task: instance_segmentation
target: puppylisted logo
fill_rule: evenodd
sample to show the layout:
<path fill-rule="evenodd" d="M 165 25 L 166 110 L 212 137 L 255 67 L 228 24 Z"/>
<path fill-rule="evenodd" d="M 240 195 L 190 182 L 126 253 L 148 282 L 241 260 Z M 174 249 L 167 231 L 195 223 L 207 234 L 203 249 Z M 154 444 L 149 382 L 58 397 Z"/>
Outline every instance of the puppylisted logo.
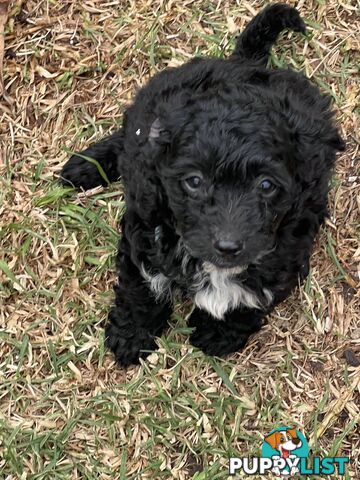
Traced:
<path fill-rule="evenodd" d="M 346 464 L 350 461 L 348 457 L 314 457 L 309 461 L 310 448 L 306 439 L 303 433 L 293 428 L 282 426 L 272 430 L 269 434 L 265 436 L 261 449 L 262 457 L 252 457 L 230 458 L 229 471 L 230 476 L 243 473 L 250 475 L 258 474 L 263 475 L 271 473 L 277 476 L 291 477 L 305 475 L 345 475 Z"/>
<path fill-rule="evenodd" d="M 280 427 L 273 430 L 265 437 L 262 447 L 262 457 L 264 458 L 271 459 L 275 464 L 272 469 L 272 473 L 279 476 L 283 476 L 288 475 L 293 476 L 296 474 L 300 473 L 299 467 L 300 459 L 307 459 L 310 451 L 307 441 L 301 432 L 287 427 Z"/>

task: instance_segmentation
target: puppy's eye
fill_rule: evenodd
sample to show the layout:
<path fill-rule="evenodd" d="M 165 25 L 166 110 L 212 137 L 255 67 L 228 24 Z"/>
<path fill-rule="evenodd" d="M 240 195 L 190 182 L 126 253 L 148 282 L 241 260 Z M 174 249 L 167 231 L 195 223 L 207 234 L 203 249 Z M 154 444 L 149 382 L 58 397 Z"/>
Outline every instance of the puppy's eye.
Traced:
<path fill-rule="evenodd" d="M 273 193 L 277 188 L 275 184 L 270 180 L 269 179 L 265 179 L 260 182 L 260 188 L 263 193 L 268 194 Z"/>
<path fill-rule="evenodd" d="M 274 186 L 272 182 L 270 180 L 266 179 L 262 181 L 260 185 L 262 190 L 263 190 L 267 191 L 272 189 Z"/>
<path fill-rule="evenodd" d="M 188 190 L 193 191 L 197 190 L 202 184 L 203 180 L 200 176 L 194 175 L 195 176 L 191 176 L 184 179 L 184 183 L 186 186 Z"/>

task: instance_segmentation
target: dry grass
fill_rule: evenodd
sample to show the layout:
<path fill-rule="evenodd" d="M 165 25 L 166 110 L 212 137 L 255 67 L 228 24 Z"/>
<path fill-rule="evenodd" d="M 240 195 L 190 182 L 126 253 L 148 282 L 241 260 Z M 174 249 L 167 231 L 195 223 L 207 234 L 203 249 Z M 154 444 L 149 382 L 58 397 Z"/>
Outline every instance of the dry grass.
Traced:
<path fill-rule="evenodd" d="M 12 4 L 6 29 L 4 77 L 6 97 L 0 104 L 0 303 L 0 479 L 227 479 L 228 455 L 258 455 L 263 436 L 277 424 L 297 425 L 311 440 L 314 454 L 323 456 L 344 455 L 352 458 L 347 478 L 360 479 L 359 392 L 360 327 L 359 296 L 359 173 L 356 161 L 359 148 L 359 118 L 356 113 L 359 91 L 359 20 L 356 0 L 296 2 L 309 26 L 308 38 L 293 34 L 283 35 L 272 62 L 302 70 L 333 97 L 348 148 L 339 160 L 331 194 L 331 222 L 322 230 L 312 260 L 312 271 L 305 285 L 278 309 L 267 326 L 251 342 L 243 352 L 224 360 L 206 358 L 187 344 L 187 329 L 180 306 L 173 320 L 173 328 L 159 340 L 160 349 L 140 366 L 121 371 L 103 348 L 102 324 L 112 297 L 112 261 L 117 237 L 116 226 L 123 207 L 121 185 L 80 195 L 58 187 L 54 178 L 72 150 L 77 150 L 106 134 L 120 122 L 123 108 L 148 77 L 167 66 L 180 64 L 196 53 L 220 55 L 230 50 L 236 33 L 265 2 L 257 1 L 91 1 L 18 0 Z"/>

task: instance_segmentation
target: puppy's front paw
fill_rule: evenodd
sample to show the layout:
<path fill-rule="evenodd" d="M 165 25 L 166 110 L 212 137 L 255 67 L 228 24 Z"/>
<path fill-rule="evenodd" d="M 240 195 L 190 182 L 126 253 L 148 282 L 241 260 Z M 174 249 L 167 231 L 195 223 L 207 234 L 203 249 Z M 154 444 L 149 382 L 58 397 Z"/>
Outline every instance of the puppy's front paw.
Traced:
<path fill-rule="evenodd" d="M 88 160 L 75 154 L 68 161 L 63 168 L 60 175 L 60 182 L 65 186 L 71 186 L 77 188 L 82 188 L 86 190 L 93 188 L 100 185 L 106 185 L 109 183 L 101 175 L 95 162 L 93 164 L 89 156 Z"/>
<path fill-rule="evenodd" d="M 211 319 L 207 313 L 197 309 L 195 309 L 189 319 L 188 323 L 190 327 L 195 327 L 195 331 L 190 335 L 190 343 L 196 347 L 201 349 L 205 354 L 209 355 L 222 357 L 239 350 L 244 347 L 249 336 L 249 333 L 238 333 L 232 332 L 228 325 L 224 321 L 220 320 Z"/>
<path fill-rule="evenodd" d="M 280 3 L 276 3 L 269 6 L 265 11 L 270 24 L 275 28 L 279 29 L 279 27 L 284 28 L 289 28 L 295 31 L 306 33 L 306 26 L 299 13 L 296 9 L 286 4 Z"/>
<path fill-rule="evenodd" d="M 140 358 L 146 358 L 151 352 L 157 348 L 154 338 L 150 336 L 149 332 L 142 329 L 131 334 L 130 335 L 128 330 L 120 329 L 116 326 L 109 323 L 105 329 L 105 345 L 112 351 L 119 366 L 123 367 L 127 367 L 133 364 L 138 364 Z"/>
<path fill-rule="evenodd" d="M 109 321 L 105 328 L 105 344 L 113 353 L 118 364 L 123 367 L 127 367 L 132 364 L 138 364 L 140 358 L 146 358 L 150 352 L 157 348 L 153 335 L 146 329 L 138 325 L 134 318 L 128 315 L 128 312 L 114 308 L 109 313 Z"/>

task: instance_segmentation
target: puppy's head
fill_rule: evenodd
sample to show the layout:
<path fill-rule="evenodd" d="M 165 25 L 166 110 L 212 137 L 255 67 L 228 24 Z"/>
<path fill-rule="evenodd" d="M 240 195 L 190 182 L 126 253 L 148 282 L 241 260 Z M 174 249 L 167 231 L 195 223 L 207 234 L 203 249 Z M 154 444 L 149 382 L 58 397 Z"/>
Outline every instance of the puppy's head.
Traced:
<path fill-rule="evenodd" d="M 241 267 L 257 261 L 273 249 L 278 241 L 279 227 L 286 216 L 291 214 L 305 189 L 322 182 L 322 176 L 328 177 L 324 160 L 318 161 L 317 170 L 311 162 L 313 155 L 324 156 L 324 148 L 316 144 L 320 140 L 315 138 L 313 147 L 306 136 L 290 126 L 291 108 L 288 117 L 281 110 L 280 105 L 270 99 L 249 98 L 239 95 L 233 102 L 218 96 L 205 96 L 167 112 L 154 122 L 149 133 L 149 141 L 157 151 L 154 155 L 157 160 L 156 168 L 171 210 L 176 230 L 193 256 L 221 268 Z M 304 121 L 299 114 L 296 122 L 300 125 Z M 322 184 L 317 188 L 324 188 Z"/>

